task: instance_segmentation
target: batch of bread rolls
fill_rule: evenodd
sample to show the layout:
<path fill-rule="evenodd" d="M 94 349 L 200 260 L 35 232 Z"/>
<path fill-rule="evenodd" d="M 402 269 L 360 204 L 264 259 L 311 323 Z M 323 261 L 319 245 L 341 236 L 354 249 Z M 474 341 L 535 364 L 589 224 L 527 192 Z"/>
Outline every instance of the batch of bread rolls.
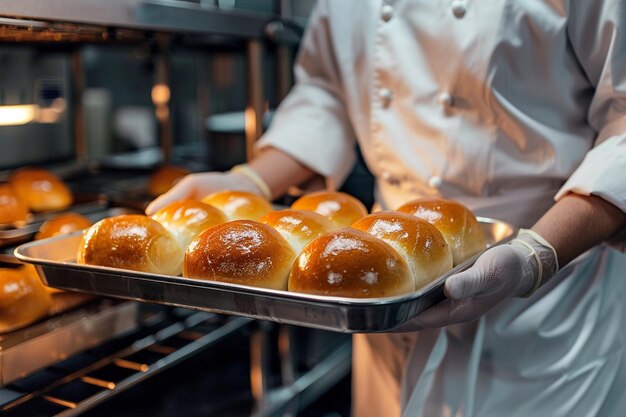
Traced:
<path fill-rule="evenodd" d="M 84 216 L 71 212 L 61 212 L 70 208 L 74 200 L 72 193 L 65 183 L 51 171 L 42 168 L 26 167 L 13 171 L 7 182 L 0 184 L 0 227 L 9 228 L 18 228 L 26 226 L 34 219 L 33 215 L 47 213 L 48 220 L 43 222 L 35 236 L 36 240 L 62 235 L 89 228 L 93 223 Z M 0 333 L 9 332 L 27 325 L 54 312 L 56 295 L 60 291 L 44 286 L 39 278 L 34 266 L 26 265 L 15 268 L 0 268 Z M 170 232 L 176 240 L 168 248 L 173 252 L 171 257 L 165 250 L 161 264 L 152 265 L 146 264 L 143 268 L 148 271 L 176 274 L 180 273 L 182 261 L 183 250 L 196 235 L 210 226 L 229 220 L 222 211 L 206 204 L 196 202 L 197 212 L 183 207 L 192 207 L 184 204 L 170 206 L 169 211 L 163 211 L 160 221 L 167 230 L 159 242 L 151 248 L 163 248 L 164 244 L 171 241 Z M 146 193 L 157 196 L 165 192 L 179 180 L 190 172 L 184 168 L 168 165 L 156 170 L 150 175 Z M 122 257 L 113 256 L 109 259 L 96 257 L 90 260 L 95 263 L 114 264 L 119 259 L 119 267 L 125 267 Z M 135 228 L 135 224 L 116 220 L 107 224 L 116 226 L 108 231 L 113 234 L 117 230 L 123 230 L 124 226 Z M 178 207 L 186 213 L 179 219 Z M 148 218 L 150 224 L 155 222 Z M 146 260 L 152 259 L 149 255 Z"/>
<path fill-rule="evenodd" d="M 50 171 L 38 168 L 22 168 L 13 172 L 6 183 L 0 185 L 0 225 L 7 227 L 21 227 L 28 223 L 33 214 L 67 209 L 73 203 L 73 194 L 60 178 Z M 8 332 L 29 324 L 49 314 L 53 305 L 53 294 L 59 291 L 43 285 L 33 265 L 25 265 L 17 268 L 0 268 L 0 333 Z M 93 222 L 81 215 L 69 212 L 57 215 L 42 223 L 34 239 L 42 239 L 81 230 L 90 226 Z"/>
<path fill-rule="evenodd" d="M 73 198 L 69 189 L 58 176 L 46 170 L 35 168 L 22 168 L 13 172 L 6 184 L 0 184 L 0 225 L 20 226 L 27 222 L 31 213 L 65 209 L 72 204 Z"/>
<path fill-rule="evenodd" d="M 95 224 L 84 232 L 77 254 L 77 263 L 126 269 L 164 275 L 179 275 L 183 277 L 327 296 L 365 298 L 389 297 L 416 291 L 448 271 L 453 267 L 485 248 L 485 241 L 479 224 L 473 214 L 458 202 L 439 199 L 422 199 L 409 202 L 396 210 L 368 214 L 366 208 L 355 197 L 339 192 L 319 192 L 306 195 L 295 201 L 289 209 L 275 211 L 268 201 L 256 195 L 238 191 L 223 191 L 206 196 L 202 201 L 186 200 L 175 202 L 149 217 L 142 215 L 125 215 L 105 219 Z"/>
<path fill-rule="evenodd" d="M 89 228 L 93 223 L 84 216 L 70 212 L 61 212 L 70 208 L 74 200 L 72 193 L 65 183 L 51 171 L 42 168 L 24 167 L 12 172 L 7 182 L 0 184 L 0 228 L 22 228 L 35 219 L 32 215 L 46 213 L 49 219 L 43 222 L 35 236 L 36 240 L 62 235 Z M 0 333 L 9 332 L 27 325 L 54 312 L 57 305 L 64 302 L 52 297 L 60 291 L 44 286 L 39 278 L 34 266 L 25 265 L 15 268 L 0 268 Z M 167 220 L 169 215 L 164 211 L 163 224 L 178 240 L 171 245 L 172 257 L 165 253 L 161 264 L 151 266 L 146 263 L 145 270 L 175 274 L 180 273 L 183 253 L 181 247 L 186 247 L 198 233 L 215 224 L 224 222 L 228 219 L 220 210 L 199 202 L 197 206 L 206 209 L 209 213 L 181 219 L 183 224 L 177 225 L 176 207 L 172 205 L 171 222 Z M 150 176 L 146 192 L 156 197 L 168 190 L 179 180 L 190 172 L 183 168 L 169 165 L 155 170 Z M 164 238 L 152 248 L 162 248 L 163 244 L 170 241 L 170 234 L 164 232 Z M 116 256 L 110 259 L 94 258 L 95 263 L 115 264 Z M 121 229 L 128 224 L 121 221 L 114 221 L 115 227 L 110 232 Z M 187 216 L 193 216 L 192 211 L 188 209 Z M 119 267 L 126 267 L 122 261 Z M 137 227 L 130 223 L 129 227 Z M 180 263 L 172 265 L 172 261 Z"/>
<path fill-rule="evenodd" d="M 35 240 L 84 230 L 77 255 L 77 263 L 183 277 L 335 297 L 374 298 L 394 296 L 416 291 L 486 247 L 480 226 L 471 212 L 459 203 L 438 199 L 422 199 L 409 202 L 394 210 L 369 214 L 363 204 L 348 194 L 337 192 L 320 192 L 303 195 L 287 209 L 276 210 L 263 197 L 240 191 L 222 191 L 205 196 L 201 201 L 185 200 L 174 202 L 150 217 L 143 215 L 125 215 L 107 218 L 93 225 L 86 217 L 69 212 L 59 214 L 42 223 Z M 73 197 L 67 186 L 54 173 L 38 168 L 24 168 L 15 171 L 6 184 L 0 184 L 0 224 L 16 227 L 27 223 L 33 213 L 64 210 L 72 204 Z M 49 313 L 54 291 L 41 283 L 32 265 L 16 268 L 0 268 L 0 333 L 24 326 Z M 188 171 L 165 166 L 151 176 L 148 192 L 156 195 L 163 193 Z"/>

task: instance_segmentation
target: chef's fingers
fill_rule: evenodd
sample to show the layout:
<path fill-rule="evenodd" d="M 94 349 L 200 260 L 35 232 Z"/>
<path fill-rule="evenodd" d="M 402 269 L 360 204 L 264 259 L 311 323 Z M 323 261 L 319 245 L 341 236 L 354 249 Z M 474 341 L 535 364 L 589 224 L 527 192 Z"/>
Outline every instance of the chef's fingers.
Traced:
<path fill-rule="evenodd" d="M 171 189 L 154 200 L 146 207 L 145 212 L 147 215 L 151 215 L 173 202 L 194 197 L 195 195 L 196 181 L 192 175 L 188 175 L 180 181 L 173 187 Z"/>

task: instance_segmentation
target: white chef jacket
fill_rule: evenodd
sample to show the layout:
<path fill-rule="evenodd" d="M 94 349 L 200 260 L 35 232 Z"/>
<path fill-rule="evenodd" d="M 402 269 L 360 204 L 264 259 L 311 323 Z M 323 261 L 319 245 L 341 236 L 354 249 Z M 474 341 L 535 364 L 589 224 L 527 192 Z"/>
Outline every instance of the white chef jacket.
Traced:
<path fill-rule="evenodd" d="M 452 0 L 356 1 L 320 1 L 313 14 L 295 68 L 297 83 L 281 105 L 272 125 L 258 146 L 273 146 L 287 153 L 327 178 L 331 187 L 341 184 L 353 164 L 355 138 L 375 179 L 377 202 L 384 208 L 394 208 L 411 199 L 423 196 L 439 196 L 459 200 L 480 215 L 496 218 L 529 228 L 556 200 L 569 192 L 600 196 L 626 212 L 626 0 Z M 578 258 L 530 298 L 507 300 L 477 322 L 405 335 L 356 335 L 354 354 L 354 416 L 527 416 L 533 413 L 552 416 L 623 416 L 626 409 L 626 302 L 626 256 L 600 245 Z"/>

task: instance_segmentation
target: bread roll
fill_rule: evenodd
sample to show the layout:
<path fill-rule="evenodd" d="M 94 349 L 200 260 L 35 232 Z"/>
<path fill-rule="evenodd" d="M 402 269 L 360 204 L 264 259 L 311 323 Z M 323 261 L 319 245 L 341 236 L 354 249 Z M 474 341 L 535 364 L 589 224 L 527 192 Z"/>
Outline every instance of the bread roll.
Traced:
<path fill-rule="evenodd" d="M 347 227 L 367 214 L 367 208 L 357 199 L 348 194 L 341 192 L 328 192 L 324 191 L 304 195 L 294 202 L 291 207 L 292 209 L 313 211 L 326 217 L 339 227 Z"/>
<path fill-rule="evenodd" d="M 202 202 L 209 204 L 223 211 L 230 220 L 258 220 L 273 210 L 270 203 L 262 197 L 251 193 L 240 191 L 230 191 L 226 190 L 210 194 L 202 199 Z"/>
<path fill-rule="evenodd" d="M 262 218 L 261 222 L 266 224 L 277 230 L 290 244 L 296 254 L 299 254 L 306 245 L 313 240 L 337 228 L 332 222 L 323 216 L 315 212 L 300 210 L 280 210 L 271 212 Z"/>
<path fill-rule="evenodd" d="M 287 241 L 275 230 L 269 226 L 255 221 L 245 220 L 239 220 L 217 225 L 210 228 L 198 235 L 187 248 L 183 266 L 183 276 L 193 278 L 225 282 L 281 290 L 287 290 L 287 280 L 291 266 L 296 255 Z"/>
<path fill-rule="evenodd" d="M 12 188 L 31 211 L 40 211 L 59 210 L 64 209 L 71 205 L 73 200 L 71 193 L 64 183 L 55 175 L 47 170 L 31 168 L 22 168 L 13 173 L 9 181 Z"/>
<path fill-rule="evenodd" d="M 150 177 L 148 187 L 148 193 L 153 196 L 156 197 L 166 192 L 181 179 L 192 172 L 187 169 L 171 165 L 166 165 L 155 170 Z"/>
<path fill-rule="evenodd" d="M 92 224 L 91 220 L 79 214 L 73 213 L 68 213 L 53 217 L 43 223 L 35 237 L 36 240 L 47 238 L 59 235 L 63 235 L 67 234 L 90 227 Z"/>
<path fill-rule="evenodd" d="M 452 269 L 453 261 L 450 249 L 441 233 L 437 228 L 426 221 L 405 213 L 390 211 L 382 211 L 367 216 L 356 222 L 352 227 L 370 234 L 386 242 L 399 252 L 407 262 L 415 281 L 416 289 L 423 287 Z"/>
<path fill-rule="evenodd" d="M 41 282 L 39 275 L 36 270 L 35 266 L 31 264 L 24 264 L 23 266 L 19 267 L 19 271 L 24 274 L 37 281 L 37 282 Z M 64 293 L 64 291 L 56 288 L 50 287 L 42 283 L 47 292 L 52 295 L 59 293 Z"/>
<path fill-rule="evenodd" d="M 0 271 L 0 333 L 8 332 L 29 324 L 46 315 L 51 307 L 51 297 L 39 279 L 26 274 L 20 270 L 2 268 Z"/>
<path fill-rule="evenodd" d="M 329 233 L 313 241 L 305 247 L 294 263 L 289 277 L 288 290 L 312 294 L 343 297 L 368 298 L 389 297 L 411 292 L 415 290 L 415 281 L 405 260 L 396 250 L 383 241 L 367 233 L 351 228 L 343 228 Z"/>
<path fill-rule="evenodd" d="M 26 205 L 8 184 L 0 184 L 0 224 L 13 224 L 26 222 L 28 217 L 28 209 Z"/>
<path fill-rule="evenodd" d="M 411 201 L 396 209 L 402 212 L 408 213 L 425 220 L 437 227 L 450 247 L 453 257 L 453 262 L 455 266 L 479 252 L 485 249 L 486 245 L 485 239 L 480 225 L 471 211 L 459 203 L 454 201 L 434 198 L 425 198 Z"/>
<path fill-rule="evenodd" d="M 185 249 L 198 234 L 210 227 L 228 220 L 225 214 L 217 208 L 199 201 L 191 200 L 182 200 L 170 204 L 156 212 L 151 217 L 163 225 L 178 241 L 181 247 Z"/>
<path fill-rule="evenodd" d="M 157 274 L 174 275 L 180 274 L 184 252 L 175 238 L 158 222 L 144 215 L 122 215 L 101 220 L 85 232 L 80 243 L 77 255 L 77 263 L 127 269 Z"/>

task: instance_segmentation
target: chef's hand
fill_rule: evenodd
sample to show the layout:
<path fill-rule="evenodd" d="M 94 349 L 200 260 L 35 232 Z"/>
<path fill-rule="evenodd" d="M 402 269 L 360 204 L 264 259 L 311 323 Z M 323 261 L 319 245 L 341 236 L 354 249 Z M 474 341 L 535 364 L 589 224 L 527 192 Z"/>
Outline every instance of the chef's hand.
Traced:
<path fill-rule="evenodd" d="M 149 204 L 145 211 L 147 215 L 151 215 L 160 209 L 175 201 L 186 199 L 201 199 L 207 195 L 214 192 L 225 190 L 245 191 L 263 196 L 262 192 L 256 184 L 246 176 L 240 173 L 234 172 L 208 172 L 206 173 L 195 173 L 186 176 L 167 192 L 163 194 Z"/>
<path fill-rule="evenodd" d="M 509 297 L 528 297 L 559 270 L 556 251 L 550 244 L 533 231 L 523 229 L 519 232 L 518 237 L 509 244 L 493 247 L 480 256 L 472 267 L 447 279 L 444 286 L 445 300 L 419 314 L 393 332 L 415 331 L 427 328 L 435 328 L 475 320 Z"/>

